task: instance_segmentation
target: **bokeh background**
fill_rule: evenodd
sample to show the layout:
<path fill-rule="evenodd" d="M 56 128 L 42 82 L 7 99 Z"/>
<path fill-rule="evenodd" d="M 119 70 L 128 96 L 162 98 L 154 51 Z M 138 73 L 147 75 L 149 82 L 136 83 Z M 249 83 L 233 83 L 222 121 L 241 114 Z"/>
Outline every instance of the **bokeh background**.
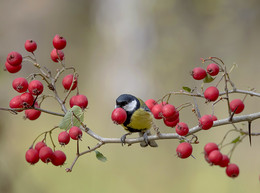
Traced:
<path fill-rule="evenodd" d="M 59 68 L 58 64 L 52 62 L 49 56 L 52 49 L 52 39 L 55 34 L 62 34 L 68 41 L 65 51 L 66 65 L 75 67 L 80 74 L 79 81 L 80 92 L 89 98 L 89 107 L 85 115 L 85 123 L 93 130 L 104 137 L 120 137 L 125 133 L 120 127 L 113 124 L 110 118 L 117 96 L 123 93 L 131 93 L 145 100 L 151 98 L 159 99 L 168 92 L 181 90 L 182 86 L 200 87 L 201 82 L 194 82 L 189 73 L 196 66 L 201 66 L 200 57 L 217 56 L 224 60 L 229 70 L 235 62 L 238 66 L 231 74 L 232 79 L 240 89 L 255 88 L 259 91 L 260 19 L 260 2 L 256 0 L 247 1 L 243 0 L 166 0 L 162 1 L 154 0 L 97 0 L 93 1 L 75 0 L 38 1 L 32 0 L 8 1 L 0 0 L 0 61 L 2 67 L 9 52 L 14 50 L 26 55 L 23 45 L 26 39 L 34 39 L 38 44 L 36 55 L 40 64 L 52 70 Z M 105 164 L 97 160 L 94 153 L 81 157 L 75 166 L 72 173 L 67 173 L 63 170 L 70 165 L 74 159 L 76 142 L 72 141 L 68 147 L 62 149 L 67 153 L 67 164 L 61 168 L 39 163 L 31 167 L 24 159 L 25 152 L 37 135 L 59 124 L 60 118 L 44 114 L 36 121 L 23 120 L 23 113 L 15 116 L 7 112 L 0 112 L 0 192 L 11 193 L 36 192 L 40 193 L 99 192 L 115 193 L 120 192 L 130 193 L 137 192 L 190 192 L 255 193 L 260 191 L 259 179 L 260 167 L 259 138 L 253 137 L 252 147 L 249 146 L 248 139 L 238 146 L 231 160 L 240 166 L 240 176 L 234 180 L 227 177 L 223 168 L 209 166 L 205 161 L 201 152 L 205 144 L 212 141 L 219 143 L 230 126 L 218 127 L 206 132 L 198 133 L 200 144 L 194 146 L 194 159 L 181 160 L 176 157 L 177 140 L 158 141 L 160 148 L 140 148 L 138 144 L 128 147 L 117 144 L 104 146 L 100 151 L 109 159 Z M 1 70 L 0 75 L 0 107 L 7 107 L 11 98 L 17 94 L 11 87 L 11 83 L 14 78 L 37 72 L 31 64 L 24 62 L 23 69 L 17 74 L 10 74 Z M 245 113 L 259 112 L 259 102 L 257 98 L 247 97 Z M 181 120 L 187 122 L 191 127 L 197 125 L 197 121 L 189 108 L 181 111 Z M 222 102 L 215 109 L 218 119 L 226 117 L 226 103 Z M 176 96 L 169 101 L 176 106 L 189 101 L 193 102 L 192 98 Z M 60 113 L 60 109 L 55 101 L 50 100 L 43 103 L 43 107 Z M 203 101 L 197 100 L 202 114 L 210 113 L 212 108 Z M 82 150 L 96 143 L 85 135 L 82 142 Z M 157 120 L 162 132 L 173 132 L 173 128 L 167 128 Z M 259 121 L 254 121 L 252 131 L 259 131 Z M 238 135 L 233 133 L 227 140 L 228 143 Z M 232 95 L 231 98 L 242 98 L 242 95 Z M 225 148 L 222 153 L 227 153 L 229 149 Z M 64 95 L 63 90 L 59 89 L 60 94 Z M 52 134 L 57 137 L 58 130 Z M 244 127 L 239 123 L 237 127 Z"/>

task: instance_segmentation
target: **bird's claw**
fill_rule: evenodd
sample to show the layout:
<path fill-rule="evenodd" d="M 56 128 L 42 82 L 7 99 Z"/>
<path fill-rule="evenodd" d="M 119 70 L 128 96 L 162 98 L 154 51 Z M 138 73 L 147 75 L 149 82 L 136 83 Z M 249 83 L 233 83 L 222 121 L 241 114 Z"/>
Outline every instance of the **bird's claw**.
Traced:
<path fill-rule="evenodd" d="M 127 133 L 125 134 L 120 138 L 122 146 L 125 144 L 126 136 L 131 134 L 132 133 Z"/>

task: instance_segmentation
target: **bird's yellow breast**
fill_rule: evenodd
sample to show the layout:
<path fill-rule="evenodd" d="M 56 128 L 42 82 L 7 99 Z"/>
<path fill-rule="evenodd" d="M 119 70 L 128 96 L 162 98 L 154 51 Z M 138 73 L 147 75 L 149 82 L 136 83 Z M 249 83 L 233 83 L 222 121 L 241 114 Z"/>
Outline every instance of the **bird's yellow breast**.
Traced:
<path fill-rule="evenodd" d="M 129 127 L 136 130 L 146 130 L 151 128 L 153 120 L 152 115 L 150 112 L 143 110 L 145 109 L 140 108 L 137 110 L 132 114 L 130 122 L 125 129 L 128 130 L 127 127 Z"/>

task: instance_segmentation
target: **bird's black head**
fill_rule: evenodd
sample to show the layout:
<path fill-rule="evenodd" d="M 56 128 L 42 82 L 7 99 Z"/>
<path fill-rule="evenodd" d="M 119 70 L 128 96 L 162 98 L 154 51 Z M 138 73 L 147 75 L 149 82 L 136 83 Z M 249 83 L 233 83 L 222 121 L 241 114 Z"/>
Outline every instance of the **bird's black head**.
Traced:
<path fill-rule="evenodd" d="M 140 107 L 140 103 L 138 99 L 134 96 L 129 94 L 123 94 L 119 96 L 116 100 L 116 107 L 120 107 L 124 109 L 127 112 L 132 112 L 139 108 Z"/>

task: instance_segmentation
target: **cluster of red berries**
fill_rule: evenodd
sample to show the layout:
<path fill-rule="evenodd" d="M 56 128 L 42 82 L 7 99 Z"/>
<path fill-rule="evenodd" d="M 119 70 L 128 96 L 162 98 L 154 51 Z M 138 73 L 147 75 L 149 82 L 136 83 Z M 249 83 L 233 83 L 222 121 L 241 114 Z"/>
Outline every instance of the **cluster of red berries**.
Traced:
<path fill-rule="evenodd" d="M 13 80 L 12 85 L 13 87 L 20 95 L 13 97 L 9 103 L 10 108 L 18 112 L 25 111 L 25 117 L 31 120 L 36 120 L 41 114 L 41 110 L 39 105 L 37 101 L 44 90 L 43 82 L 35 79 L 28 82 L 27 78 L 19 77 Z M 26 161 L 31 164 L 35 164 L 41 159 L 45 163 L 52 162 L 53 165 L 58 166 L 63 165 L 66 160 L 66 156 L 64 152 L 59 150 L 54 151 L 49 147 L 45 144 L 45 139 L 39 142 L 33 147 L 29 148 L 25 155 Z M 55 62 L 62 62 L 64 59 L 64 54 L 62 50 L 66 47 L 66 39 L 59 35 L 55 35 L 53 39 L 53 45 L 54 49 L 52 50 L 50 55 L 52 60 Z M 21 54 L 17 52 L 13 51 L 8 54 L 5 65 L 7 71 L 11 73 L 16 73 L 20 71 L 22 67 L 22 62 L 27 56 L 23 58 Z M 62 131 L 58 136 L 58 141 L 60 145 L 64 146 L 68 144 L 71 139 L 76 140 L 80 140 L 82 136 L 82 132 L 80 128 L 73 125 L 68 131 Z M 62 85 L 66 91 L 72 91 L 76 89 L 78 85 L 78 80 L 76 74 L 67 74 L 62 80 Z M 84 109 L 88 106 L 88 98 L 84 95 L 78 94 L 71 97 L 69 101 L 70 108 L 76 105 Z M 24 47 L 27 51 L 32 53 L 35 58 L 34 52 L 37 48 L 37 43 L 32 40 L 26 40 Z M 46 86 L 51 90 L 55 89 L 51 84 Z M 34 58 L 29 57 L 35 62 Z"/>
<path fill-rule="evenodd" d="M 217 165 L 221 167 L 225 167 L 226 169 L 226 174 L 230 177 L 234 178 L 238 176 L 239 174 L 239 168 L 236 164 L 230 163 L 230 160 L 228 156 L 221 153 L 216 143 L 207 143 L 204 147 L 204 156 L 206 161 L 211 165 Z"/>
<path fill-rule="evenodd" d="M 212 63 L 207 66 L 207 71 L 200 67 L 197 67 L 192 70 L 192 77 L 196 80 L 201 80 L 207 77 L 207 73 L 211 76 L 215 76 L 219 74 L 220 69 L 218 65 L 214 63 Z M 219 96 L 219 92 L 218 88 L 214 86 L 209 86 L 211 87 L 206 88 L 204 92 L 204 96 L 207 101 L 215 101 L 217 100 Z M 230 102 L 230 108 L 233 113 L 238 114 L 242 112 L 244 108 L 244 104 L 242 100 L 238 99 L 235 99 Z"/>
<path fill-rule="evenodd" d="M 53 151 L 50 147 L 49 147 L 42 141 L 36 144 L 34 148 L 29 148 L 31 149 L 27 150 L 25 155 L 26 161 L 32 165 L 36 164 L 39 160 L 40 158 L 42 162 L 47 163 L 51 162 L 52 164 L 56 166 L 60 166 L 63 165 L 66 160 L 66 156 L 64 152 L 60 150 Z"/>
<path fill-rule="evenodd" d="M 42 111 L 35 110 L 33 107 L 40 108 L 36 100 L 36 99 L 43 91 L 44 87 L 41 81 L 37 80 L 32 80 L 29 84 L 26 78 L 20 77 L 13 80 L 12 85 L 14 89 L 18 92 L 23 94 L 13 97 L 9 104 L 10 108 L 14 109 L 21 108 L 30 108 L 25 111 L 25 117 L 31 120 L 37 119 L 40 115 Z M 17 52 L 13 51 L 8 54 L 5 65 L 7 70 L 11 73 L 15 73 L 19 71 L 22 67 L 23 58 L 21 54 Z M 51 53 L 51 57 L 55 63 L 64 59 L 64 53 L 60 50 L 66 47 L 66 39 L 59 35 L 55 35 L 53 39 L 53 44 L 54 48 Z M 75 90 L 77 87 L 77 77 L 72 74 L 68 74 L 62 79 L 62 84 L 65 90 Z M 84 109 L 88 106 L 88 100 L 86 96 L 77 94 L 77 95 L 71 97 L 70 102 L 70 107 L 76 105 Z M 37 45 L 35 41 L 31 40 L 26 40 L 24 46 L 27 51 L 33 53 L 37 49 Z M 22 110 L 17 111 L 21 112 Z"/>
<path fill-rule="evenodd" d="M 155 119 L 163 119 L 164 124 L 169 127 L 175 127 L 179 121 L 179 112 L 175 107 L 174 105 L 168 103 L 162 102 L 158 104 L 154 99 L 148 99 L 145 103 L 147 106 L 151 111 Z"/>
<path fill-rule="evenodd" d="M 47 163 L 51 162 L 54 166 L 59 166 L 63 165 L 66 160 L 66 156 L 64 152 L 60 150 L 53 151 L 53 150 L 44 143 L 44 141 L 41 141 L 36 144 L 34 148 L 30 148 L 26 153 L 25 155 L 26 161 L 32 165 L 36 164 L 41 158 L 42 162 Z M 70 141 L 70 139 L 76 140 L 80 140 L 82 137 L 82 132 L 80 128 L 75 126 L 74 126 L 69 129 L 69 132 L 65 131 L 60 132 L 58 136 L 58 141 L 61 146 L 63 146 L 67 145 Z"/>
<path fill-rule="evenodd" d="M 33 80 L 28 84 L 27 80 L 22 77 L 20 77 L 13 80 L 12 84 L 13 88 L 18 92 L 23 94 L 19 95 L 18 95 L 12 98 L 9 103 L 10 108 L 15 108 L 13 109 L 20 108 L 27 108 L 34 107 L 39 108 L 38 102 L 34 101 L 37 99 L 34 97 L 38 97 L 43 91 L 44 87 L 42 83 L 38 80 Z M 38 118 L 41 114 L 41 111 L 40 111 L 33 109 L 28 109 L 26 110 L 25 111 L 25 117 L 29 119 L 30 120 L 34 120 Z M 23 110 L 18 110 L 21 111 Z"/>
<path fill-rule="evenodd" d="M 22 56 L 20 53 L 13 51 L 8 54 L 7 59 L 5 63 L 6 70 L 10 72 L 11 73 L 15 73 L 21 70 L 22 66 L 23 57 Z M 55 62 L 62 61 L 64 58 L 64 54 L 62 50 L 66 45 L 66 39 L 59 35 L 55 35 L 55 36 L 53 39 L 53 44 L 54 48 L 51 52 L 51 59 Z M 37 48 L 37 43 L 33 40 L 26 40 L 25 44 L 24 45 L 25 49 L 29 52 L 34 53 L 34 52 Z"/>

